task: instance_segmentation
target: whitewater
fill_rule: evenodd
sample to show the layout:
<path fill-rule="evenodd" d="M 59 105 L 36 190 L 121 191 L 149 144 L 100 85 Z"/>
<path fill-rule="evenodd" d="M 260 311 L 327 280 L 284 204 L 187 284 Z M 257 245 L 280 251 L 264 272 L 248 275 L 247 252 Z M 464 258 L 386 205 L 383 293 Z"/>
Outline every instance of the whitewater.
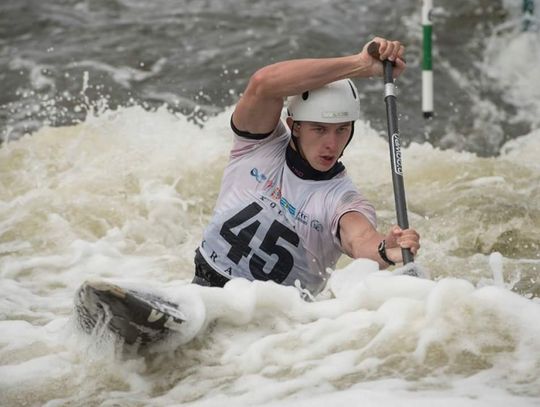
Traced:
<path fill-rule="evenodd" d="M 500 121 L 527 121 L 531 129 L 502 142 L 497 154 L 486 156 L 459 149 L 446 149 L 429 142 L 413 142 L 402 149 L 410 222 L 422 235 L 422 249 L 415 262 L 431 276 L 427 279 L 401 275 L 399 268 L 381 272 L 371 260 L 341 258 L 324 291 L 311 302 L 304 301 L 296 289 L 267 282 L 232 281 L 223 289 L 192 286 L 193 256 L 212 211 L 232 140 L 229 125 L 232 105 L 205 118 L 203 124 L 165 105 L 153 109 L 139 102 L 119 108 L 84 100 L 89 78 L 80 77 L 81 104 L 76 107 L 86 115 L 79 122 L 58 126 L 41 125 L 37 130 L 12 140 L 7 137 L 0 147 L 0 406 L 329 406 L 540 406 L 540 167 L 539 90 L 536 72 L 519 70 L 519 62 L 528 59 L 535 66 L 540 63 L 539 33 L 517 33 L 504 26 L 488 40 L 478 63 L 500 91 L 503 100 L 519 109 L 517 116 L 495 118 L 492 104 L 479 102 L 475 107 L 479 120 L 501 138 Z M 73 300 L 76 289 L 87 279 L 104 279 L 124 286 L 153 291 L 179 303 L 188 320 L 183 333 L 142 354 L 127 353 L 107 332 L 92 336 L 79 332 L 73 319 Z M 353 181 L 377 209 L 379 228 L 383 231 L 395 222 L 387 143 L 368 117 L 357 123 L 356 134 L 342 159 Z M 459 140 L 451 129 L 442 138 Z M 407 103 L 398 94 L 398 107 Z M 407 138 L 407 128 L 402 126 L 402 138 Z M 455 70 L 457 80 L 466 80 Z"/>

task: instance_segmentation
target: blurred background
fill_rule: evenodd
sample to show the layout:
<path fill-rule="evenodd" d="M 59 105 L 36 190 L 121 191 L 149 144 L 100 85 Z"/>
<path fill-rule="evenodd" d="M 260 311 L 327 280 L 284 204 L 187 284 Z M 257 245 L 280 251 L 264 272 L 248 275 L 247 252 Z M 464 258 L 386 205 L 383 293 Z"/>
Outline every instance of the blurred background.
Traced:
<path fill-rule="evenodd" d="M 532 68 L 538 60 L 538 52 L 529 49 L 532 59 L 514 60 L 512 66 L 494 67 L 500 57 L 514 58 L 510 42 L 523 31 L 523 2 L 516 0 L 436 0 L 433 12 L 433 66 L 435 82 L 435 117 L 427 123 L 421 116 L 421 72 L 422 48 L 421 1 L 405 0 L 397 2 L 317 1 L 315 8 L 313 1 L 178 0 L 3 0 L 0 4 L 0 139 L 15 139 L 44 125 L 60 126 L 83 121 L 88 111 L 134 105 L 152 109 L 165 105 L 173 112 L 180 112 L 199 125 L 235 102 L 255 70 L 269 63 L 290 58 L 340 56 L 358 52 L 367 40 L 376 35 L 401 40 L 407 47 L 408 71 L 398 81 L 400 124 L 403 143 L 428 141 L 435 146 L 470 151 L 483 156 L 496 155 L 504 142 L 529 132 L 539 124 L 538 90 L 524 84 L 535 77 Z M 363 81 L 360 85 L 363 115 L 378 130 L 384 132 L 385 120 L 381 81 Z M 501 80 L 500 69 L 518 70 L 523 82 Z M 508 93 L 516 86 L 519 94 Z"/>

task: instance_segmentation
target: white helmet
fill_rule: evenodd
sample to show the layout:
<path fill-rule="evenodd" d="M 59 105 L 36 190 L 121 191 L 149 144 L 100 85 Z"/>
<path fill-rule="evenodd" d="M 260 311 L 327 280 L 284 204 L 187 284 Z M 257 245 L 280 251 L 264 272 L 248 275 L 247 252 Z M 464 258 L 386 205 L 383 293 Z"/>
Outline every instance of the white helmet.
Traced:
<path fill-rule="evenodd" d="M 307 121 L 329 123 L 353 122 L 360 118 L 360 108 L 358 92 L 353 82 L 349 79 L 343 79 L 328 84 L 320 88 L 304 92 L 300 95 L 291 96 L 288 106 L 288 115 L 295 121 Z"/>

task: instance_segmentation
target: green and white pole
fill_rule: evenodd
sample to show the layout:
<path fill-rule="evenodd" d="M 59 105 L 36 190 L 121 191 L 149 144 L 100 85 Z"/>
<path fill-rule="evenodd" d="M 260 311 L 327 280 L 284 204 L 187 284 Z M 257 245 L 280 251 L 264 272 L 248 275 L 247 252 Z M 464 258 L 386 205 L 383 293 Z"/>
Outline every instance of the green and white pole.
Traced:
<path fill-rule="evenodd" d="M 431 17 L 433 6 L 433 0 L 423 0 L 422 11 L 423 41 L 423 51 L 422 74 L 422 109 L 424 118 L 431 118 L 433 115 L 433 82 L 432 59 L 432 24 Z"/>
<path fill-rule="evenodd" d="M 523 0 L 523 4 L 522 8 L 523 14 L 523 31 L 529 31 L 529 30 L 533 24 L 534 6 L 534 0 Z"/>

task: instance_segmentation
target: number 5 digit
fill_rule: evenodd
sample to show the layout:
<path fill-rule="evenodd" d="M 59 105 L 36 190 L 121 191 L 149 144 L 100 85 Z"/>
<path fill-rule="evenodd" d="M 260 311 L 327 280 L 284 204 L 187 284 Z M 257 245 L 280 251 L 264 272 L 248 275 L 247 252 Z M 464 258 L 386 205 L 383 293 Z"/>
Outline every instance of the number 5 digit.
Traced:
<path fill-rule="evenodd" d="M 254 253 L 251 258 L 249 264 L 250 270 L 253 276 L 258 280 L 271 280 L 280 283 L 284 281 L 291 271 L 294 264 L 294 260 L 292 254 L 285 248 L 276 244 L 280 237 L 298 248 L 299 238 L 296 233 L 277 221 L 274 221 L 270 227 L 263 241 L 260 246 L 261 250 L 270 255 L 277 255 L 278 259 L 270 273 L 265 273 L 263 269 L 266 263 L 263 259 Z"/>

